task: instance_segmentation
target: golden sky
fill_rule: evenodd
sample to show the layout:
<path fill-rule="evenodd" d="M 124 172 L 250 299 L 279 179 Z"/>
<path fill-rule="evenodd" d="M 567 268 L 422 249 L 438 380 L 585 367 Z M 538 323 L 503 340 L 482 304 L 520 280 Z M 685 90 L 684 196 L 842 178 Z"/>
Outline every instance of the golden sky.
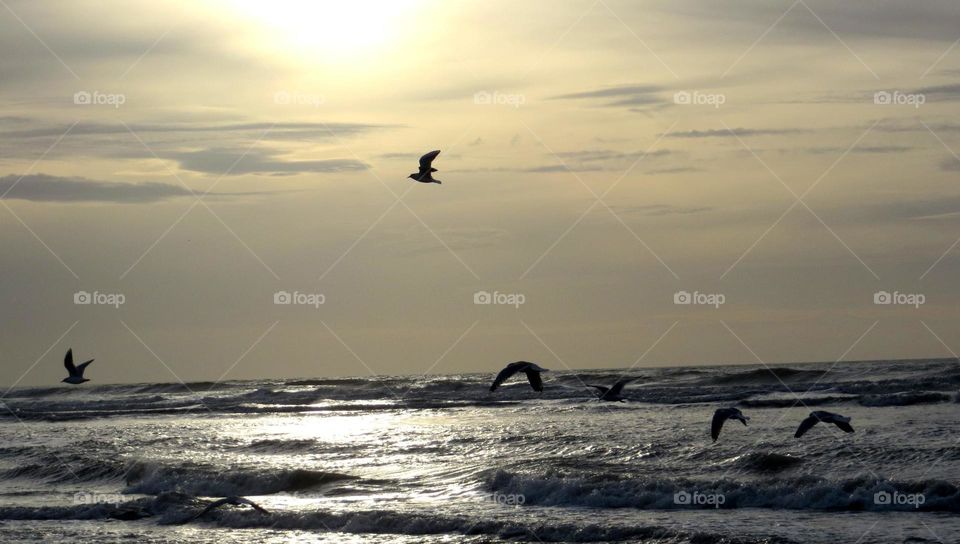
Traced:
<path fill-rule="evenodd" d="M 124 2 L 4 0 L 0 4 L 0 237 L 4 247 L 0 344 L 9 384 L 42 384 L 61 379 L 60 358 L 68 345 L 82 358 L 97 357 L 88 377 L 98 381 L 183 381 L 295 376 L 494 371 L 508 361 L 527 358 L 548 369 L 944 357 L 960 349 L 956 277 L 960 267 L 960 118 L 960 7 L 953 1 L 840 3 L 817 0 L 712 2 L 698 1 L 442 2 L 431 0 Z M 443 185 L 420 185 L 407 178 L 421 153 L 441 148 L 435 167 Z M 475 294 L 496 293 L 493 304 L 475 304 Z M 290 293 L 294 304 L 275 304 L 277 294 Z"/>

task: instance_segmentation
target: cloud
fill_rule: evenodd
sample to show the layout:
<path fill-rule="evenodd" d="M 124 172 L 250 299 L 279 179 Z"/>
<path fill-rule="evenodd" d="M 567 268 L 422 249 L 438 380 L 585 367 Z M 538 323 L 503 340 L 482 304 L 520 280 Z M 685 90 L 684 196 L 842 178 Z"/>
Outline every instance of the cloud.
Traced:
<path fill-rule="evenodd" d="M 762 136 L 785 135 L 805 133 L 811 131 L 804 129 L 750 129 L 739 127 L 730 129 L 717 129 L 693 130 L 678 132 L 672 132 L 664 135 L 665 137 L 674 138 L 720 138 L 741 137 Z"/>
<path fill-rule="evenodd" d="M 948 157 L 941 161 L 940 166 L 941 170 L 946 171 L 960 171 L 960 160 L 954 157 Z"/>
<path fill-rule="evenodd" d="M 850 153 L 869 154 L 877 154 L 900 153 L 909 151 L 914 149 L 914 147 L 894 145 L 882 145 L 878 146 L 859 146 L 855 147 L 849 151 Z M 829 154 L 839 154 L 847 152 L 847 147 L 832 147 L 827 146 L 823 147 L 817 147 L 807 148 L 802 151 L 812 155 Z"/>
<path fill-rule="evenodd" d="M 271 150 L 255 149 L 210 148 L 197 151 L 168 153 L 166 157 L 176 160 L 182 169 L 218 175 L 229 173 L 229 175 L 256 174 L 289 175 L 306 172 L 321 173 L 332 173 L 368 170 L 370 165 L 354 159 L 290 160 L 279 158 L 279 153 Z"/>
<path fill-rule="evenodd" d="M 614 208 L 618 212 L 632 214 L 639 214 L 647 216 L 684 215 L 697 214 L 712 211 L 716 208 L 708 206 L 688 207 L 677 206 L 665 204 L 650 204 L 652 205 L 634 206 L 618 206 Z"/>
<path fill-rule="evenodd" d="M 153 123 L 133 124 L 86 122 L 79 122 L 70 131 L 70 136 L 127 134 L 131 131 L 138 135 L 154 133 L 171 133 L 178 134 L 201 133 L 232 134 L 245 135 L 252 132 L 262 139 L 328 138 L 334 135 L 351 135 L 388 127 L 385 125 L 354 123 L 288 122 L 281 123 L 261 122 L 192 124 L 177 123 L 159 124 Z M 58 137 L 65 133 L 69 124 L 0 131 L 0 138 L 15 138 Z"/>
<path fill-rule="evenodd" d="M 631 107 L 642 106 L 663 105 L 669 102 L 658 94 L 665 90 L 662 86 L 648 85 L 626 85 L 628 86 L 610 87 L 580 92 L 564 94 L 551 97 L 552 100 L 603 100 L 604 106 L 613 107 Z"/>
<path fill-rule="evenodd" d="M 675 167 L 656 169 L 652 169 L 645 172 L 647 175 L 670 174 L 692 172 L 699 172 L 704 170 L 699 168 L 686 166 L 679 167 Z"/>
<path fill-rule="evenodd" d="M 40 174 L 22 176 L 12 175 L 0 177 L 0 194 L 7 193 L 4 198 L 43 202 L 105 202 L 128 203 L 150 203 L 178 197 L 193 196 L 185 187 L 155 182 L 135 183 L 124 183 L 94 180 L 81 177 L 64 177 Z"/>

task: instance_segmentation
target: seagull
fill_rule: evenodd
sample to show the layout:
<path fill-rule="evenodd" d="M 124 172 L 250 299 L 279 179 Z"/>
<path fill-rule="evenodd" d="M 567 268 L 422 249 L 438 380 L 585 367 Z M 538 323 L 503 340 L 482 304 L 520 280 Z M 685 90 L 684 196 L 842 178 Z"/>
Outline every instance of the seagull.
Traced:
<path fill-rule="evenodd" d="M 814 411 L 805 419 L 800 424 L 795 434 L 795 438 L 799 438 L 819 422 L 830 423 L 834 424 L 846 433 L 853 433 L 855 432 L 850 423 L 851 418 L 843 416 L 838 414 L 825 411 Z"/>
<path fill-rule="evenodd" d="M 524 372 L 531 386 L 536 392 L 543 392 L 543 384 L 540 373 L 549 370 L 541 367 L 534 363 L 523 361 L 518 361 L 509 364 L 502 370 L 500 371 L 491 385 L 489 391 L 493 392 L 505 381 L 518 372 Z"/>
<path fill-rule="evenodd" d="M 93 359 L 89 360 L 79 365 L 74 365 L 73 359 L 72 348 L 66 352 L 64 360 L 64 365 L 69 374 L 69 376 L 61 381 L 63 382 L 75 385 L 89 381 L 83 377 L 84 369 L 95 360 Z"/>
<path fill-rule="evenodd" d="M 747 422 L 750 418 L 743 415 L 739 409 L 731 407 L 729 408 L 722 408 L 716 410 L 712 419 L 711 428 L 711 435 L 714 442 L 717 440 L 723 425 L 727 419 L 736 419 L 742 422 L 744 426 L 747 426 Z"/>
<path fill-rule="evenodd" d="M 596 388 L 598 391 L 598 400 L 603 401 L 613 402 L 617 401 L 621 402 L 625 402 L 625 400 L 621 395 L 622 390 L 626 384 L 634 380 L 634 378 L 628 378 L 616 382 L 611 388 L 599 385 L 585 384 L 589 387 Z"/>
<path fill-rule="evenodd" d="M 215 501 L 210 504 L 201 512 L 188 519 L 185 523 L 191 522 L 205 515 L 215 509 L 227 504 L 237 506 L 248 505 L 262 514 L 269 515 L 268 511 L 252 501 L 243 497 L 234 496 L 231 496 Z"/>
<path fill-rule="evenodd" d="M 434 150 L 422 156 L 419 160 L 419 172 L 410 174 L 408 177 L 422 183 L 432 183 L 441 184 L 441 180 L 435 180 L 432 176 L 432 172 L 439 171 L 431 166 L 433 161 L 438 155 L 442 151 L 438 150 Z"/>

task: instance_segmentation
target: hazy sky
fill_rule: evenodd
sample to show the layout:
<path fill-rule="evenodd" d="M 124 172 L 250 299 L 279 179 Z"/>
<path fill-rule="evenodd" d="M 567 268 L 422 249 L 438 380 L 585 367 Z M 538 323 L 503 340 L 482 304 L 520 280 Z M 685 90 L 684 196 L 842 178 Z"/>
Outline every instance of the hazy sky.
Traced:
<path fill-rule="evenodd" d="M 506 362 L 527 358 L 551 369 L 951 356 L 959 349 L 960 215 L 960 5 L 952 0 L 909 2 L 619 0 L 442 2 L 430 0 L 125 2 L 1 0 L 0 10 L 0 210 L 2 257 L 0 352 L 7 386 L 58 383 L 63 351 L 71 345 L 79 358 L 97 357 L 87 376 L 99 382 L 239 379 L 265 377 L 494 371 Z M 421 153 L 439 148 L 437 187 L 406 180 Z M 478 290 L 524 304 L 474 304 Z M 297 293 L 304 304 L 274 304 L 277 292 Z M 85 292 L 118 305 L 74 303 Z M 880 291 L 896 293 L 894 304 L 874 304 Z M 681 304 L 684 295 L 721 305 Z"/>

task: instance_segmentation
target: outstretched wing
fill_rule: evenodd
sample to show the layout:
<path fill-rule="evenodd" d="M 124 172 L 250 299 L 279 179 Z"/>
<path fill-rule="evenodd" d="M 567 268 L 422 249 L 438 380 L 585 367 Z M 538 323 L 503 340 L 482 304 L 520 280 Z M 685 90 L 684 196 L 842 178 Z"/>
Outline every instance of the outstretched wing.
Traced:
<path fill-rule="evenodd" d="M 499 372 L 495 378 L 489 389 L 490 393 L 494 391 L 505 381 L 515 374 L 518 370 L 516 366 L 512 363 Z"/>
<path fill-rule="evenodd" d="M 804 419 L 801 423 L 798 428 L 795 434 L 795 438 L 799 438 L 804 434 L 811 428 L 819 422 L 819 419 L 815 416 L 811 415 Z"/>
<path fill-rule="evenodd" d="M 254 502 L 244 497 L 237 497 L 235 504 L 245 504 L 250 506 L 260 513 L 265 514 L 269 514 L 269 512 L 265 509 Z"/>
<path fill-rule="evenodd" d="M 77 366 L 76 369 L 77 374 L 78 374 L 82 376 L 84 372 L 86 367 L 94 361 L 94 359 L 91 359 Z"/>
<path fill-rule="evenodd" d="M 64 360 L 64 365 L 67 371 L 72 375 L 76 372 L 76 367 L 73 362 L 72 347 L 66 353 Z"/>
<path fill-rule="evenodd" d="M 207 506 L 204 510 L 197 514 L 187 520 L 187 522 L 191 522 L 197 519 L 202 517 L 211 511 L 221 506 L 230 502 L 231 498 L 225 498 L 213 502 Z"/>
<path fill-rule="evenodd" d="M 596 388 L 599 392 L 602 395 L 609 391 L 609 388 L 605 386 L 589 384 L 584 384 L 588 387 Z"/>
<path fill-rule="evenodd" d="M 633 381 L 633 378 L 627 378 L 629 379 L 624 379 L 617 382 L 613 385 L 611 389 L 611 393 L 615 395 L 619 395 L 627 383 Z"/>
<path fill-rule="evenodd" d="M 725 421 L 729 416 L 726 410 L 721 409 L 717 409 L 712 419 L 711 428 L 711 434 L 713 441 L 716 441 L 719 435 L 723 425 Z"/>
<path fill-rule="evenodd" d="M 539 392 L 543 392 L 543 383 L 539 371 L 528 369 L 525 373 L 529 381 L 531 386 L 535 391 Z"/>
<path fill-rule="evenodd" d="M 851 425 L 847 422 L 838 421 L 834 424 L 842 430 L 847 433 L 853 433 L 855 432 Z"/>
<path fill-rule="evenodd" d="M 435 158 L 440 154 L 441 150 L 434 150 L 422 156 L 419 160 L 419 168 L 422 174 L 425 171 L 437 171 L 432 169 L 432 163 Z"/>

